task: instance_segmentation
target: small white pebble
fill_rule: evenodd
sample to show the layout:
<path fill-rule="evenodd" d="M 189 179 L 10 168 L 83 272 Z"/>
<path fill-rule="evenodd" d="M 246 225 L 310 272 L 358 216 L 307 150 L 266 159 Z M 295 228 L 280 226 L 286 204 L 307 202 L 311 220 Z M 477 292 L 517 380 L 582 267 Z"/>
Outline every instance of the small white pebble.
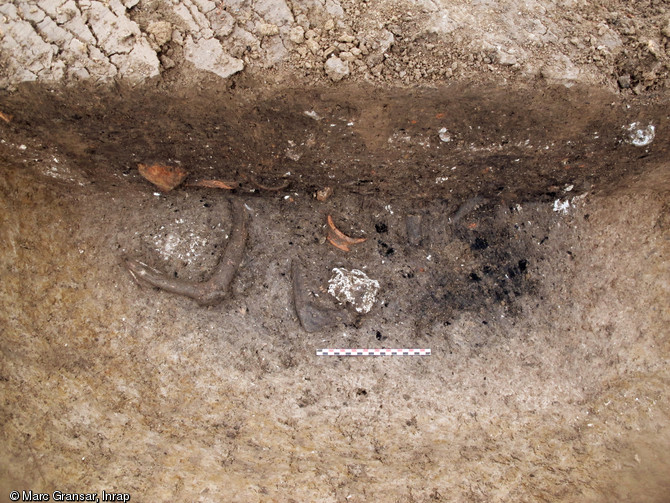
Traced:
<path fill-rule="evenodd" d="M 447 129 L 443 127 L 438 130 L 438 134 L 439 138 L 442 142 L 449 142 L 451 141 L 451 137 Z"/>
<path fill-rule="evenodd" d="M 23 144 L 18 147 L 21 150 L 25 150 L 27 149 L 26 145 Z"/>
<path fill-rule="evenodd" d="M 569 210 L 570 206 L 570 205 L 569 201 L 561 201 L 560 199 L 556 199 L 553 206 L 553 211 L 558 212 L 560 212 L 564 214 L 567 214 Z"/>

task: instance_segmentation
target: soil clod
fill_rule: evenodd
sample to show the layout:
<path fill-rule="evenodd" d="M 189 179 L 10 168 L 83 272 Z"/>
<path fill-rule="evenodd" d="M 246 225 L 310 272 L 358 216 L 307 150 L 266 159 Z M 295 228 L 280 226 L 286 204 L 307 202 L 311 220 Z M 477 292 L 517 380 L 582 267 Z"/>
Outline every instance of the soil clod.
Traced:
<path fill-rule="evenodd" d="M 316 199 L 319 201 L 323 202 L 327 200 L 333 193 L 333 188 L 331 187 L 324 187 L 324 188 L 317 191 L 316 194 Z"/>

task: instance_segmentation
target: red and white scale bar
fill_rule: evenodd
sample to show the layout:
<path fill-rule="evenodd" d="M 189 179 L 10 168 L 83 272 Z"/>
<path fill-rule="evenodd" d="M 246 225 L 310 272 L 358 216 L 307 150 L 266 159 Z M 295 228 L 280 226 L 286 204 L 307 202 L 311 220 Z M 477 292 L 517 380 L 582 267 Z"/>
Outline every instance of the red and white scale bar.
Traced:
<path fill-rule="evenodd" d="M 403 348 L 399 349 L 372 349 L 350 348 L 328 348 L 324 349 L 316 349 L 316 356 L 427 356 L 431 355 L 431 349 L 420 349 L 416 348 L 412 349 Z"/>

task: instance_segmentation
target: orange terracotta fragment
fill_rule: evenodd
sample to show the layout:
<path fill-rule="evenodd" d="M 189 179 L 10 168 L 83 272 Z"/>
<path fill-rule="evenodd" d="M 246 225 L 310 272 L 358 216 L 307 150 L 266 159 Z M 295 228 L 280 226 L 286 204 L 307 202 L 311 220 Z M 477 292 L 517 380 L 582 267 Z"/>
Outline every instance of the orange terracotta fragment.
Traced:
<path fill-rule="evenodd" d="M 195 186 L 211 188 L 217 188 L 221 189 L 232 190 L 236 188 L 239 184 L 235 182 L 225 182 L 218 180 L 201 180 L 188 184 L 191 186 Z"/>
<path fill-rule="evenodd" d="M 138 164 L 138 170 L 142 176 L 162 190 L 168 192 L 181 184 L 187 176 L 188 174 L 184 169 L 179 167 L 156 164 L 149 166 L 142 164 Z"/>
<path fill-rule="evenodd" d="M 4 120 L 6 123 L 10 123 L 13 117 L 12 115 L 6 114 L 2 112 L 0 112 L 0 119 Z"/>

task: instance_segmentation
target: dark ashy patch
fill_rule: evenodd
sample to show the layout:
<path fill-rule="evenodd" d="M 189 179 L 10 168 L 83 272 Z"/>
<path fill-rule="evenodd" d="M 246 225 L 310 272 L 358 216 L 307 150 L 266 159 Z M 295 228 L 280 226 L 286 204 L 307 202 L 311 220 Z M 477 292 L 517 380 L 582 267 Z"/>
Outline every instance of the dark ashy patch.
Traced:
<path fill-rule="evenodd" d="M 472 251 L 473 250 L 483 250 L 488 249 L 489 245 L 488 241 L 484 238 L 478 237 L 477 236 L 471 246 Z"/>
<path fill-rule="evenodd" d="M 380 255 L 385 256 L 389 256 L 395 253 L 395 249 L 386 243 L 380 240 L 378 240 L 379 247 L 379 251 Z"/>
<path fill-rule="evenodd" d="M 386 223 L 382 222 L 379 222 L 375 223 L 375 228 L 376 232 L 381 234 L 389 232 L 388 231 L 388 227 Z"/>

